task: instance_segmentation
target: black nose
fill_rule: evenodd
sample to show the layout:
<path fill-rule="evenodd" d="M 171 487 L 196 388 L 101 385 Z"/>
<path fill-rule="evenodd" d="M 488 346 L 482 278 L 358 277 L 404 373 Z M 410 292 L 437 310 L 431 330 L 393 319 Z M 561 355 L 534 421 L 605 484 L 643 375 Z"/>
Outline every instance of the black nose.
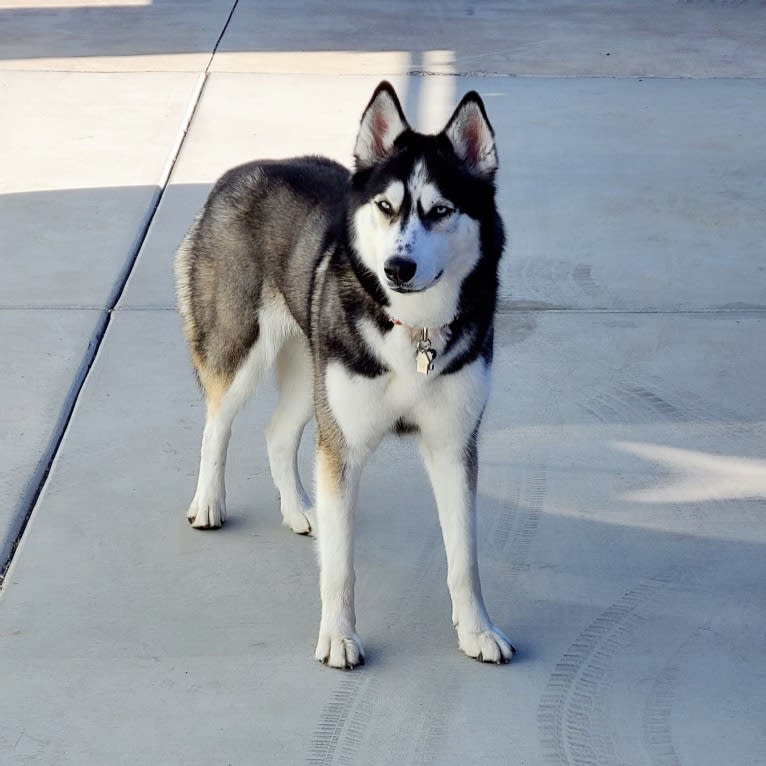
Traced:
<path fill-rule="evenodd" d="M 386 261 L 384 265 L 384 271 L 390 282 L 396 285 L 403 285 L 409 282 L 414 276 L 418 265 L 412 260 L 408 258 L 399 256 L 393 256 Z"/>

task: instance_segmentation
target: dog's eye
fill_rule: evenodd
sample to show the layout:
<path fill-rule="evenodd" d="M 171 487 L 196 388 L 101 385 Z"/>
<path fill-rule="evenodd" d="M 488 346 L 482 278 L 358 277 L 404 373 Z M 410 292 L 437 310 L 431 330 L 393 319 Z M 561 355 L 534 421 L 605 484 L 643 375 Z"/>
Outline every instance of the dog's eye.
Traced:
<path fill-rule="evenodd" d="M 436 205 L 430 210 L 429 215 L 431 219 L 436 221 L 445 219 L 453 213 L 453 209 L 446 205 Z"/>
<path fill-rule="evenodd" d="M 382 213 L 387 216 L 394 216 L 394 209 L 392 205 L 388 201 L 384 199 L 379 199 L 381 200 L 376 200 L 375 204 Z"/>

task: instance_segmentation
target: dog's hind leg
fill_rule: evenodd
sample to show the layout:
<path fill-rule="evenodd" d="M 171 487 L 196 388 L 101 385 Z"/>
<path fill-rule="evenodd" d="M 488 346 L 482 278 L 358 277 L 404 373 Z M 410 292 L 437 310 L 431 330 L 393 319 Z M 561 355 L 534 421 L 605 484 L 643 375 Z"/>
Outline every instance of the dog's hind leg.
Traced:
<path fill-rule="evenodd" d="M 313 528 L 310 519 L 310 502 L 299 475 L 297 463 L 297 452 L 303 431 L 313 412 L 313 374 L 310 353 L 306 339 L 296 335 L 288 340 L 280 351 L 276 361 L 276 375 L 279 393 L 278 405 L 266 430 L 268 452 L 273 480 L 280 494 L 281 510 L 284 524 L 298 534 L 309 534 Z"/>
<path fill-rule="evenodd" d="M 273 304 L 262 309 L 259 315 L 260 332 L 257 339 L 234 374 L 229 376 L 213 371 L 200 359 L 194 358 L 195 367 L 206 396 L 207 412 L 201 447 L 200 466 L 196 492 L 188 510 L 187 517 L 193 527 L 201 529 L 221 527 L 226 518 L 225 490 L 225 465 L 232 424 L 235 417 L 273 363 L 286 337 L 294 332 L 294 320 L 286 318 L 286 311 L 282 306 Z"/>
<path fill-rule="evenodd" d="M 232 382 L 222 375 L 208 369 L 200 362 L 195 365 L 206 398 L 207 410 L 202 440 L 199 471 L 196 492 L 187 512 L 187 518 L 193 527 L 201 529 L 221 527 L 226 516 L 224 478 L 226 457 L 233 419 L 245 400 L 237 401 L 232 392 Z"/>

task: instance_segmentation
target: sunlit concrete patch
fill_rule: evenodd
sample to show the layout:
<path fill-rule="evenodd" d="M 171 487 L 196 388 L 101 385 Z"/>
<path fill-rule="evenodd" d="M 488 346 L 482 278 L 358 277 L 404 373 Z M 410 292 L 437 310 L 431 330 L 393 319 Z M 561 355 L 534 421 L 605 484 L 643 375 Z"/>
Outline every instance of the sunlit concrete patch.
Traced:
<path fill-rule="evenodd" d="M 157 72 L 200 73 L 204 71 L 211 57 L 211 52 L 202 53 L 179 53 L 171 55 L 161 54 L 130 54 L 122 56 L 95 56 L 64 58 L 55 58 L 45 57 L 29 59 L 17 59 L 0 62 L 0 70 L 32 72 L 67 71 L 75 71 L 83 73 L 138 73 Z"/>
<path fill-rule="evenodd" d="M 272 75 L 214 72 L 208 78 L 188 134 L 171 178 L 171 183 L 213 183 L 222 172 L 237 164 L 260 158 L 281 158 L 306 154 L 322 154 L 350 166 L 361 115 L 380 79 L 376 74 L 340 77 L 321 75 Z M 402 75 L 390 78 L 407 112 L 411 114 L 415 106 L 410 104 L 410 91 L 416 92 L 417 82 Z"/>
<path fill-rule="evenodd" d="M 757 460 L 733 456 L 721 455 L 655 444 L 617 441 L 612 446 L 649 461 L 657 463 L 666 471 L 675 477 L 671 483 L 624 494 L 626 499 L 639 502 L 654 503 L 678 503 L 766 497 L 766 460 Z"/>
<path fill-rule="evenodd" d="M 129 186 L 158 182 L 182 131 L 200 86 L 200 75 L 181 73 L 141 73 L 113 74 L 66 72 L 0 72 L 0 77 L 7 117 L 2 126 L 1 158 L 6 171 L 0 180 L 0 194 Z M 34 99 L 29 97 L 30 91 L 37 94 Z"/>
<path fill-rule="evenodd" d="M 344 48 L 329 50 L 231 50 L 231 37 L 226 35 L 221 49 L 216 55 L 211 65 L 211 71 L 265 74 L 350 75 L 368 75 L 391 76 L 413 74 L 443 75 L 455 73 L 455 53 L 451 50 L 400 50 Z"/>
<path fill-rule="evenodd" d="M 447 50 L 433 50 L 423 52 L 422 59 L 430 74 L 443 76 L 432 76 L 417 78 L 412 87 L 417 91 L 417 112 L 407 117 L 423 132 L 434 133 L 441 131 L 446 124 L 463 92 L 462 82 L 454 74 L 454 52 Z"/>
<path fill-rule="evenodd" d="M 411 55 L 406 51 L 362 51 L 341 49 L 335 50 L 305 51 L 301 50 L 271 51 L 222 51 L 215 56 L 211 68 L 214 72 L 240 72 L 266 74 L 332 74 L 336 75 L 351 74 L 357 75 L 374 74 L 407 74 L 410 69 Z"/>
<path fill-rule="evenodd" d="M 0 127 L 0 161 L 5 170 L 0 181 L 0 228 L 3 232 L 5 270 L 0 285 L 0 306 L 105 306 L 135 250 L 176 153 L 201 81 L 198 74 L 90 74 L 76 73 L 0 72 L 7 117 Z"/>
<path fill-rule="evenodd" d="M 323 154 L 351 167 L 353 160 L 352 154 L 361 114 L 380 78 L 376 75 L 345 76 L 311 75 L 261 75 L 215 72 L 209 76 L 193 121 L 130 280 L 121 306 L 168 307 L 175 305 L 171 266 L 173 254 L 216 179 L 229 168 L 254 159 L 279 158 L 309 154 Z M 453 76 L 427 78 L 392 76 L 391 81 L 400 97 L 407 117 L 413 126 L 423 131 L 434 131 L 442 129 L 460 97 L 460 81 Z M 432 65 L 446 71 L 449 66 L 449 51 L 432 51 Z M 284 130 L 286 125 L 301 126 L 301 130 Z"/>

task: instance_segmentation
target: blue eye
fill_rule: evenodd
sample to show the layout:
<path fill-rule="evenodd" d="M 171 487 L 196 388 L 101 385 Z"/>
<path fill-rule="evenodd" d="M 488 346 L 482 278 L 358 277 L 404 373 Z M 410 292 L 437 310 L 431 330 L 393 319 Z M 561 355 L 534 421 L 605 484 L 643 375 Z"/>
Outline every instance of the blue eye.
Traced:
<path fill-rule="evenodd" d="M 385 199 L 381 199 L 376 201 L 375 203 L 378 208 L 384 215 L 389 216 L 393 216 L 394 212 L 393 206 Z"/>
<path fill-rule="evenodd" d="M 450 216 L 454 211 L 453 209 L 445 205 L 436 205 L 430 210 L 429 217 L 435 220 L 441 220 L 446 218 Z"/>

